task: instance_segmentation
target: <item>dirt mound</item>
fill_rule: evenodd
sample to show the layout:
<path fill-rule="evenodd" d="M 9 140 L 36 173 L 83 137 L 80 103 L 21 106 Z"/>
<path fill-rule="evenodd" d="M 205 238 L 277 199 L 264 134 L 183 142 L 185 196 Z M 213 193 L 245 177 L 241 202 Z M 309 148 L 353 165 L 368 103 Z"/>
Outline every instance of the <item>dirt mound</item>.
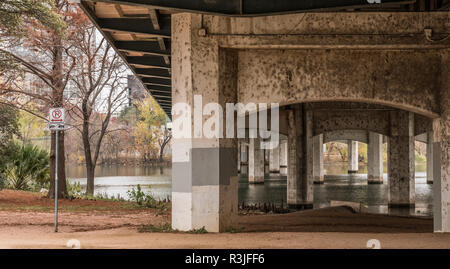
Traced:
<path fill-rule="evenodd" d="M 243 216 L 239 217 L 239 225 L 246 232 L 272 232 L 276 231 L 293 232 L 341 232 L 364 233 L 368 232 L 375 233 L 414 233 L 433 232 L 433 226 L 432 219 L 428 218 L 412 217 L 403 217 L 364 213 L 355 213 L 351 208 L 344 206 L 339 207 L 332 207 L 320 209 L 300 211 L 287 214 L 271 215 Z"/>

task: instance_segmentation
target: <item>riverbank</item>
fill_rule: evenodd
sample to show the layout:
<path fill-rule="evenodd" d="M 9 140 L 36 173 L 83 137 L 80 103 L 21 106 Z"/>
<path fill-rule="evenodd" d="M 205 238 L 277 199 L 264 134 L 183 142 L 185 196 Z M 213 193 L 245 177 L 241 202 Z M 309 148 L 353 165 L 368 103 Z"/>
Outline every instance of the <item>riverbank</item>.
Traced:
<path fill-rule="evenodd" d="M 366 248 L 367 241 L 371 239 L 379 240 L 382 248 L 450 248 L 450 234 L 432 234 L 432 219 L 421 217 L 407 217 L 380 215 L 354 212 L 348 208 L 340 207 L 303 211 L 286 214 L 240 215 L 232 233 L 212 234 L 214 233 L 197 234 L 177 232 L 159 233 L 140 233 L 139 228 L 145 225 L 163 226 L 170 222 L 170 206 L 167 210 L 138 208 L 130 202 L 94 200 L 61 200 L 59 233 L 53 233 L 53 201 L 35 193 L 2 190 L 0 194 L 0 248 L 66 248 L 67 241 L 71 239 L 79 240 L 82 248 Z"/>

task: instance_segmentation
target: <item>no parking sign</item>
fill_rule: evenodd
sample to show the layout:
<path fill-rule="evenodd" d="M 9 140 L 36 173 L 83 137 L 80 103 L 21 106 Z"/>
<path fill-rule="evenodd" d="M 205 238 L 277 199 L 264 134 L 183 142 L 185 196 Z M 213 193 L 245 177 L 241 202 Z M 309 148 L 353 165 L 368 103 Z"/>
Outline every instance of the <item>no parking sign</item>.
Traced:
<path fill-rule="evenodd" d="M 65 109 L 63 108 L 50 108 L 49 113 L 49 129 L 52 130 L 62 130 L 64 129 L 65 117 Z"/>

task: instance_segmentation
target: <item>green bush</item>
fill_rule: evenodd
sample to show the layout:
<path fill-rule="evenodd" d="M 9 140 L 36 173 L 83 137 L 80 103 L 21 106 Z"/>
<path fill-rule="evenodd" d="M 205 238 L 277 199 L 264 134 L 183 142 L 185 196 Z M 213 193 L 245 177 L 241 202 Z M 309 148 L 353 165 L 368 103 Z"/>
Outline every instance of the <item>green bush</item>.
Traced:
<path fill-rule="evenodd" d="M 83 195 L 83 191 L 80 183 L 78 182 L 71 183 L 67 180 L 66 179 L 66 183 L 68 195 L 70 197 L 79 197 Z"/>
<path fill-rule="evenodd" d="M 39 190 L 40 188 L 48 186 L 50 177 L 49 160 L 49 153 L 32 144 L 22 145 L 18 143 L 11 143 L 6 150 L 7 154 L 4 158 L 4 162 L 1 168 L 1 174 L 5 181 L 6 187 L 17 190 Z"/>
<path fill-rule="evenodd" d="M 4 188 L 5 182 L 5 178 L 4 180 L 3 176 L 0 175 L 0 191 Z"/>
<path fill-rule="evenodd" d="M 161 203 L 157 200 L 154 197 L 151 193 L 144 193 L 142 190 L 140 185 L 138 184 L 136 189 L 132 188 L 134 189 L 127 191 L 130 201 L 135 202 L 140 206 L 152 208 L 157 208 Z"/>

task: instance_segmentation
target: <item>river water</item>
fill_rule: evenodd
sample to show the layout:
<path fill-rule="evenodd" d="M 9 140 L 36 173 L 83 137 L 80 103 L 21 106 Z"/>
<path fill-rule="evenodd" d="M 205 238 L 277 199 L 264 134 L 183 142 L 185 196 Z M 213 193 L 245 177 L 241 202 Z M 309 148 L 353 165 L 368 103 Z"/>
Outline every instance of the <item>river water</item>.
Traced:
<path fill-rule="evenodd" d="M 359 174 L 347 174 L 347 163 L 325 163 L 325 184 L 314 185 L 314 208 L 320 208 L 329 206 L 331 200 L 359 202 L 366 206 L 369 212 L 387 214 L 432 216 L 432 185 L 426 183 L 426 168 L 425 164 L 416 165 L 416 183 L 415 187 L 416 197 L 416 204 L 415 209 L 389 209 L 387 205 L 388 201 L 388 194 L 387 175 L 384 176 L 384 184 L 367 185 L 367 169 L 366 165 L 360 165 Z M 95 193 L 99 193 L 128 198 L 127 191 L 140 184 L 144 191 L 153 193 L 157 198 L 163 199 L 171 196 L 171 167 L 130 167 L 118 165 L 112 166 L 100 166 L 96 168 Z M 248 184 L 248 178 L 241 176 L 239 180 L 239 203 L 245 202 L 245 204 L 270 202 L 275 203 L 286 203 L 286 177 L 266 175 L 265 184 Z M 83 188 L 86 184 L 86 175 L 84 166 L 70 166 L 66 171 L 70 182 L 80 182 Z"/>

